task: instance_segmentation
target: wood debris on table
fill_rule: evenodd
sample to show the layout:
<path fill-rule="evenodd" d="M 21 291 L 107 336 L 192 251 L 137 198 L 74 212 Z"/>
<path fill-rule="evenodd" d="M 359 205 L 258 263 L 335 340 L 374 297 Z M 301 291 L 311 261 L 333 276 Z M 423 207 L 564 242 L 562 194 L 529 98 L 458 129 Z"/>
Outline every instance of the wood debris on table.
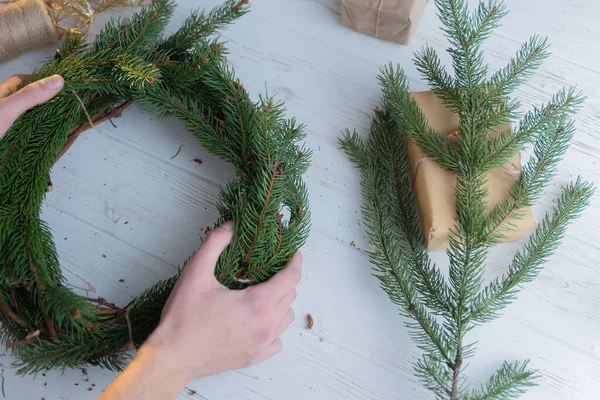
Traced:
<path fill-rule="evenodd" d="M 306 317 L 307 322 L 306 329 L 311 331 L 314 325 L 314 320 L 311 314 L 309 312 Z"/>

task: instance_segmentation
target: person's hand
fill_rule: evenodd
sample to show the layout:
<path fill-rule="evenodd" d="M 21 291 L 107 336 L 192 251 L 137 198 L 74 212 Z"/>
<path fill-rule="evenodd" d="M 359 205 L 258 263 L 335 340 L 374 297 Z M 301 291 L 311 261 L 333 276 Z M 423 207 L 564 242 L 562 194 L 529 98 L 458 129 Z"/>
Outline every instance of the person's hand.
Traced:
<path fill-rule="evenodd" d="M 189 262 L 164 308 L 160 324 L 148 341 L 149 346 L 167 349 L 174 360 L 172 367 L 178 369 L 180 374 L 190 379 L 206 376 L 233 369 L 244 368 L 270 357 L 282 350 L 282 343 L 279 337 L 294 320 L 294 313 L 291 306 L 296 297 L 296 286 L 301 280 L 301 253 L 294 256 L 286 268 L 267 282 L 241 291 L 230 290 L 220 284 L 215 277 L 214 269 L 220 254 L 231 240 L 233 224 L 228 222 L 209 234 L 202 246 Z"/>
<path fill-rule="evenodd" d="M 233 223 L 229 222 L 212 231 L 184 269 L 163 311 L 160 324 L 141 348 L 129 367 L 101 396 L 101 400 L 130 398 L 161 399 L 174 398 L 188 381 L 229 370 L 243 368 L 264 360 L 281 351 L 282 343 L 279 337 L 295 318 L 291 306 L 296 296 L 295 286 L 301 281 L 302 254 L 297 253 L 283 270 L 266 282 L 243 290 L 231 290 L 221 285 L 215 277 L 214 270 L 219 256 L 233 237 Z"/>
<path fill-rule="evenodd" d="M 14 90 L 29 77 L 26 75 L 15 75 L 5 81 L 0 83 L 0 140 L 10 127 L 19 116 L 30 108 L 48 101 L 58 93 L 64 85 L 64 81 L 62 77 L 58 75 L 51 76 L 32 83 L 17 91 Z"/>

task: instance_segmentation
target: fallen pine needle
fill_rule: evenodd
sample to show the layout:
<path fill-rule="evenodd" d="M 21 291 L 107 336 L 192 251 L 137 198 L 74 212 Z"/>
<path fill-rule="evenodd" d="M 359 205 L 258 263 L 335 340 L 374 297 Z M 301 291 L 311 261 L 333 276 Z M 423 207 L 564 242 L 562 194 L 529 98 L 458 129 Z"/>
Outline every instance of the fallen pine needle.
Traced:
<path fill-rule="evenodd" d="M 175 158 L 180 152 L 183 146 L 184 145 L 180 145 L 178 151 L 170 158 L 171 160 Z"/>

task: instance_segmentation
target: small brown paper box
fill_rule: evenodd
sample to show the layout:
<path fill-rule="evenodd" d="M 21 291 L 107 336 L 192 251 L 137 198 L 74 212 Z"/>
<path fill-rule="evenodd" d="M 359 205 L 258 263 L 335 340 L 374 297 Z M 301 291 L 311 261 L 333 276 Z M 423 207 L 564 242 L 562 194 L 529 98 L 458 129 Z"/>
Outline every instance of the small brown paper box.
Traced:
<path fill-rule="evenodd" d="M 429 0 L 342 0 L 342 24 L 359 32 L 380 38 L 389 41 L 407 45 L 416 28 L 418 22 Z"/>
<path fill-rule="evenodd" d="M 441 167 L 421 150 L 412 139 L 407 139 L 407 146 L 408 155 L 417 202 L 419 214 L 428 251 L 446 250 L 449 246 L 448 238 L 458 219 L 455 203 L 456 174 Z M 489 212 L 502 200 L 509 200 L 511 187 L 522 171 L 520 159 L 518 152 L 504 165 L 489 172 L 487 176 L 487 211 Z M 449 110 L 433 92 L 428 91 L 411 94 L 428 120 L 429 126 L 444 135 L 448 135 L 457 130 L 459 123 L 458 115 Z M 512 218 L 501 226 L 513 225 L 511 230 L 507 230 L 503 233 L 505 237 L 501 241 L 506 242 L 515 241 L 521 238 L 537 224 L 531 206 L 520 209 L 521 219 Z"/>

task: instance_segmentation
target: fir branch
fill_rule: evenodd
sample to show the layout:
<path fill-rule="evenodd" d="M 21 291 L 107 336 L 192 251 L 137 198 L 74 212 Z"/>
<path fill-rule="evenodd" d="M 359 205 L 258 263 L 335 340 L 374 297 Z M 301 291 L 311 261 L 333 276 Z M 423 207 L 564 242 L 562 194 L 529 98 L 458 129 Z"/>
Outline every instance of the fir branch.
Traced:
<path fill-rule="evenodd" d="M 342 137 L 338 141 L 340 148 L 348 157 L 351 162 L 355 164 L 359 169 L 363 169 L 368 167 L 367 160 L 367 150 L 365 145 L 363 141 L 356 131 L 345 130 Z"/>
<path fill-rule="evenodd" d="M 526 392 L 527 388 L 535 385 L 534 381 L 537 377 L 537 371 L 528 368 L 529 361 L 521 362 L 503 363 L 502 367 L 489 379 L 487 383 L 464 397 L 465 400 L 509 400 L 518 397 Z"/>
<path fill-rule="evenodd" d="M 514 202 L 520 206 L 528 206 L 533 204 L 540 196 L 556 172 L 557 165 L 562 159 L 568 148 L 575 131 L 573 120 L 558 119 L 551 125 L 539 137 L 534 147 L 534 154 L 523 168 L 523 172 L 513 188 L 511 194 L 516 201 Z"/>
<path fill-rule="evenodd" d="M 522 250 L 517 252 L 507 273 L 485 286 L 483 276 L 489 247 L 500 241 L 524 208 L 532 205 L 541 195 L 551 179 L 575 132 L 570 116 L 580 105 L 582 97 L 572 89 L 560 91 L 549 103 L 526 114 L 513 134 L 509 124 L 517 115 L 521 102 L 506 97 L 534 71 L 548 54 L 546 40 L 534 36 L 508 65 L 488 79 L 480 45 L 507 12 L 505 6 L 497 1 L 481 2 L 477 10 L 470 14 L 465 0 L 436 0 L 438 14 L 450 44 L 455 76 L 446 72 L 436 52 L 431 47 L 425 47 L 415 55 L 415 63 L 439 99 L 460 118 L 457 134 L 452 142 L 430 127 L 422 111 L 410 95 L 405 75 L 400 68 L 383 67 L 378 78 L 382 87 L 384 109 L 377 111 L 366 143 L 355 133 L 346 132 L 340 142 L 341 147 L 361 171 L 361 189 L 365 203 L 363 213 L 372 249 L 369 256 L 383 288 L 408 320 L 407 324 L 413 339 L 425 355 L 415 365 L 416 376 L 439 398 L 460 399 L 507 399 L 516 397 L 532 384 L 537 373 L 527 368 L 527 363 L 505 363 L 485 385 L 470 392 L 465 387 L 464 371 L 465 360 L 474 355 L 475 346 L 466 340 L 467 333 L 477 325 L 493 318 L 515 298 L 519 286 L 535 278 L 546 260 L 556 249 L 568 225 L 588 205 L 594 187 L 579 180 L 567 188 L 555 206 L 554 214 L 545 218 Z M 419 224 L 406 161 L 406 141 L 413 139 L 427 156 L 457 175 L 456 200 L 457 223 L 449 238 L 449 278 L 444 278 L 437 267 L 429 262 L 422 243 L 423 234 Z M 488 213 L 486 175 L 491 169 L 503 166 L 514 154 L 533 141 L 535 152 L 512 187 L 510 200 L 502 201 Z"/>
<path fill-rule="evenodd" d="M 68 57 L 72 57 L 80 53 L 86 49 L 87 45 L 85 41 L 85 36 L 80 34 L 73 31 L 69 31 L 65 36 L 61 44 L 61 49 L 57 56 L 59 58 Z"/>
<path fill-rule="evenodd" d="M 489 151 L 485 151 L 485 156 L 481 162 L 481 168 L 488 170 L 503 165 L 509 157 L 515 154 L 516 149 L 522 150 L 525 145 L 531 143 L 532 139 L 537 137 L 550 124 L 554 124 L 556 120 L 564 119 L 573 114 L 579 109 L 585 97 L 576 92 L 575 88 L 572 87 L 567 89 L 563 89 L 556 93 L 546 105 L 543 104 L 529 112 L 522 118 L 513 136 L 502 141 L 490 145 Z"/>
<path fill-rule="evenodd" d="M 425 308 L 421 303 L 416 287 L 409 283 L 411 272 L 407 269 L 411 259 L 416 259 L 417 254 L 405 253 L 406 247 L 400 243 L 407 240 L 402 231 L 395 230 L 392 223 L 386 218 L 390 209 L 386 204 L 386 191 L 389 181 L 394 179 L 387 172 L 375 169 L 383 165 L 389 165 L 396 161 L 384 156 L 381 150 L 387 148 L 387 140 L 394 135 L 385 129 L 387 117 L 382 112 L 373 120 L 372 133 L 368 145 L 370 157 L 383 157 L 379 160 L 375 159 L 367 160 L 362 164 L 361 173 L 362 178 L 361 186 L 366 205 L 362 209 L 370 240 L 375 249 L 368 254 L 374 266 L 382 286 L 394 303 L 400 306 L 402 314 L 415 321 L 406 325 L 411 329 L 411 335 L 419 347 L 436 359 L 443 359 L 448 363 L 453 360 L 447 350 L 449 345 L 444 337 L 443 328 Z M 358 149 L 365 148 L 356 137 L 349 136 L 341 141 L 342 146 L 348 149 Z M 431 281 L 428 276 L 419 275 L 425 279 L 423 287 L 432 286 L 440 282 Z M 443 303 L 445 299 L 431 291 L 429 293 Z M 360 160 L 360 154 L 351 153 L 353 159 Z M 426 252 L 419 252 L 418 256 L 428 259 Z M 420 263 L 418 267 L 425 268 Z M 424 274 L 422 269 L 418 274 Z M 444 312 L 443 308 L 437 312 Z"/>
<path fill-rule="evenodd" d="M 456 338 L 457 354 L 456 365 L 460 365 L 462 361 L 462 339 L 468 328 L 466 316 L 468 305 L 477 294 L 483 280 L 483 270 L 487 249 L 477 246 L 477 239 L 485 217 L 486 206 L 484 200 L 487 194 L 484 177 L 480 174 L 469 171 L 465 171 L 457 177 L 456 192 L 456 208 L 458 216 L 459 226 L 456 232 L 449 237 L 450 248 L 448 252 L 450 267 L 449 279 L 456 305 L 454 313 L 454 325 L 451 330 Z"/>
<path fill-rule="evenodd" d="M 508 14 L 507 7 L 502 2 L 495 0 L 489 0 L 486 4 L 484 1 L 480 2 L 477 9 L 469 18 L 470 34 L 467 42 L 470 44 L 481 42 L 488 38 L 490 35 L 499 25 L 500 20 Z"/>
<path fill-rule="evenodd" d="M 416 376 L 422 381 L 425 387 L 435 393 L 438 398 L 446 398 L 452 395 L 452 391 L 451 387 L 452 383 L 452 377 L 446 365 L 442 362 L 427 355 L 426 355 L 419 359 L 415 365 Z"/>
<path fill-rule="evenodd" d="M 380 111 L 381 117 L 374 119 L 371 131 L 371 146 L 377 146 L 379 152 L 383 158 L 389 160 L 383 170 L 379 170 L 375 173 L 386 177 L 394 184 L 388 190 L 382 190 L 384 212 L 390 214 L 397 223 L 392 226 L 400 228 L 395 230 L 395 234 L 403 250 L 404 255 L 415 267 L 412 271 L 417 287 L 420 299 L 437 314 L 441 314 L 449 312 L 451 308 L 447 286 L 439 271 L 433 266 L 426 252 L 420 227 L 416 214 L 416 203 L 412 191 L 405 189 L 410 185 L 408 181 L 409 177 L 408 164 L 405 151 L 405 143 L 402 135 L 393 134 L 397 131 L 391 120 Z M 369 167 L 370 163 L 365 159 L 367 150 L 361 140 L 356 133 L 347 132 L 339 142 L 341 147 L 362 171 Z"/>
<path fill-rule="evenodd" d="M 2 302 L 0 302 L 0 307 L 4 315 L 8 316 L 11 319 L 20 326 L 24 328 L 27 328 L 27 324 L 25 320 L 15 313 L 10 307 L 10 306 Z"/>
<path fill-rule="evenodd" d="M 450 347 L 442 332 L 442 328 L 418 301 L 416 292 L 410 281 L 409 274 L 406 270 L 405 263 L 396 249 L 399 245 L 394 242 L 390 227 L 386 226 L 384 214 L 378 196 L 372 195 L 372 204 L 369 208 L 365 206 L 363 213 L 365 217 L 365 224 L 369 230 L 370 241 L 375 250 L 369 252 L 369 257 L 375 268 L 382 287 L 388 294 L 392 302 L 400 307 L 402 314 L 415 321 L 406 325 L 410 328 L 411 336 L 418 347 L 434 358 L 444 359 L 446 363 L 452 363 L 452 358 L 447 349 Z"/>
<path fill-rule="evenodd" d="M 279 161 L 277 158 L 273 161 L 272 170 L 267 189 L 263 206 L 258 220 L 256 224 L 256 232 L 252 235 L 252 239 L 245 254 L 243 258 L 243 263 L 248 263 L 251 254 L 257 242 L 258 236 L 261 229 L 264 223 L 268 208 L 273 192 L 276 177 L 277 177 L 280 166 Z"/>
<path fill-rule="evenodd" d="M 168 50 L 175 58 L 180 57 L 195 46 L 195 44 L 215 34 L 245 14 L 249 11 L 249 4 L 248 0 L 227 0 L 223 4 L 212 9 L 209 13 L 193 11 L 178 31 L 158 44 L 158 49 Z"/>
<path fill-rule="evenodd" d="M 456 112 L 460 109 L 461 100 L 460 97 L 460 92 L 456 89 L 454 80 L 442 65 L 437 52 L 431 46 L 425 45 L 420 51 L 415 53 L 414 62 L 417 69 L 427 81 L 434 92 L 448 107 Z"/>
<path fill-rule="evenodd" d="M 418 219 L 416 201 L 413 191 L 409 189 L 411 185 L 410 170 L 406 149 L 406 140 L 400 129 L 390 117 L 388 110 L 380 110 L 372 123 L 369 145 L 371 151 L 377 152 L 382 159 L 388 162 L 376 163 L 370 167 L 376 169 L 376 174 L 381 177 L 383 182 L 389 182 L 387 186 L 382 189 L 382 198 L 385 213 L 390 216 L 405 258 L 408 264 L 413 266 L 410 271 L 416 283 L 416 287 L 420 300 L 437 315 L 448 314 L 451 309 L 451 303 L 448 285 L 438 269 L 432 263 L 427 253 L 420 224 Z M 340 141 L 342 147 L 350 148 L 353 139 L 351 135 Z M 359 144 L 353 148 L 361 148 Z"/>
<path fill-rule="evenodd" d="M 478 34 L 469 24 L 469 15 L 466 2 L 465 0 L 449 0 L 447 1 L 436 1 L 437 14 L 443 26 L 442 29 L 445 33 L 452 46 L 448 51 L 452 57 L 456 81 L 456 85 L 471 90 L 477 85 L 482 84 L 487 72 L 487 67 L 483 62 L 483 56 L 479 46 L 485 29 Z"/>
<path fill-rule="evenodd" d="M 382 69 L 378 77 L 378 79 L 383 91 L 385 107 L 393 118 L 401 125 L 408 136 L 414 139 L 421 149 L 437 163 L 445 168 L 454 171 L 459 170 L 459 157 L 456 148 L 447 140 L 429 126 L 425 117 L 414 100 L 410 98 L 406 77 L 404 73 L 400 68 L 396 68 L 390 64 Z"/>
<path fill-rule="evenodd" d="M 487 87 L 488 91 L 487 99 L 502 99 L 512 92 L 521 84 L 538 68 L 549 55 L 547 39 L 536 35 L 530 38 L 528 42 L 523 43 L 516 56 L 512 58 L 507 66 L 493 74 Z"/>
<path fill-rule="evenodd" d="M 578 217 L 589 203 L 594 192 L 594 187 L 578 178 L 575 182 L 565 187 L 554 208 L 553 214 L 547 214 L 533 234 L 522 251 L 518 251 L 509 267 L 508 273 L 490 283 L 474 300 L 469 319 L 479 323 L 494 319 L 498 312 L 513 301 L 520 286 L 535 279 L 541 270 L 542 266 L 558 247 L 563 238 L 568 225 L 573 220 Z"/>
<path fill-rule="evenodd" d="M 486 226 L 483 236 L 479 239 L 480 243 L 493 244 L 503 237 L 504 233 L 513 228 L 509 220 L 521 217 L 520 209 L 534 204 L 555 174 L 557 165 L 562 159 L 574 134 L 573 120 L 554 119 L 552 123 L 545 127 L 545 131 L 540 134 L 534 148 L 534 154 L 526 164 L 521 174 L 514 184 L 511 191 L 511 201 L 502 201 L 493 209 L 485 221 Z"/>

